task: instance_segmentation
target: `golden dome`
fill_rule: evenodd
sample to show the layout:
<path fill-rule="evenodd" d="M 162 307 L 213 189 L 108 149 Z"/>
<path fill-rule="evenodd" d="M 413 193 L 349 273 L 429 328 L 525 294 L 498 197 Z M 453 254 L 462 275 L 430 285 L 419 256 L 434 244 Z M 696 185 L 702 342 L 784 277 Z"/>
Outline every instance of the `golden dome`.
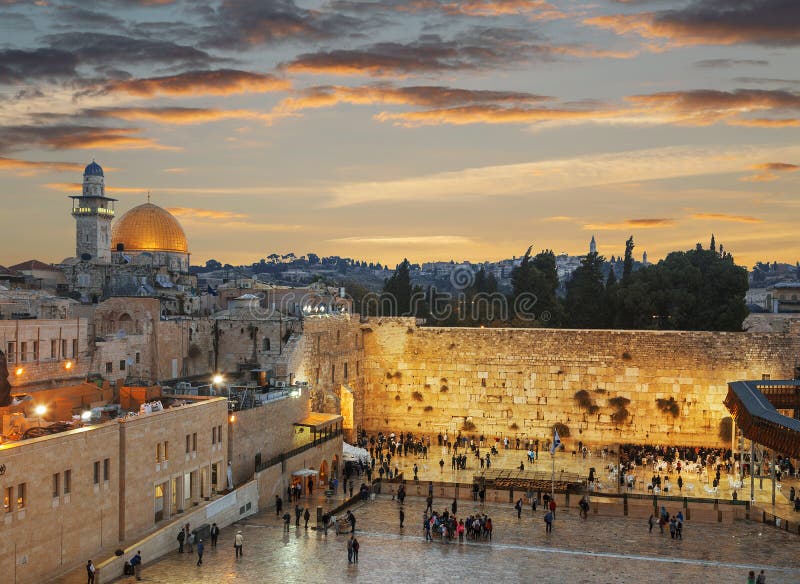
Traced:
<path fill-rule="evenodd" d="M 128 211 L 113 225 L 112 234 L 112 250 L 118 250 L 121 243 L 124 251 L 160 251 L 188 253 L 188 245 L 184 231 L 174 216 L 164 209 L 151 203 L 145 203 Z"/>

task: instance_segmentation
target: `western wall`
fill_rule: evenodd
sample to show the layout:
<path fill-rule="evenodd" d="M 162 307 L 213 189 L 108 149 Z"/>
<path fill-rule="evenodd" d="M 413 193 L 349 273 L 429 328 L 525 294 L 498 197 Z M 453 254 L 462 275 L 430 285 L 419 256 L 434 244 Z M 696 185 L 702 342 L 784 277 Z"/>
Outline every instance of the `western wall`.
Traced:
<path fill-rule="evenodd" d="M 471 436 L 549 439 L 554 424 L 563 424 L 562 434 L 569 434 L 568 444 L 614 444 L 622 442 L 693 445 L 729 445 L 719 427 L 728 414 L 723 403 L 729 381 L 744 379 L 791 379 L 800 351 L 800 322 L 779 333 L 461 328 L 418 327 L 413 319 L 372 318 L 358 324 L 363 342 L 363 353 L 346 348 L 315 351 L 316 343 L 308 343 L 309 358 L 321 371 L 342 370 L 344 359 L 363 358 L 357 374 L 346 381 L 353 391 L 355 424 L 371 431 L 404 431 L 432 433 L 466 431 Z M 319 384 L 336 386 L 344 380 L 322 376 Z M 351 336 L 357 320 L 340 324 Z M 324 327 L 333 331 L 338 322 L 330 320 Z"/>

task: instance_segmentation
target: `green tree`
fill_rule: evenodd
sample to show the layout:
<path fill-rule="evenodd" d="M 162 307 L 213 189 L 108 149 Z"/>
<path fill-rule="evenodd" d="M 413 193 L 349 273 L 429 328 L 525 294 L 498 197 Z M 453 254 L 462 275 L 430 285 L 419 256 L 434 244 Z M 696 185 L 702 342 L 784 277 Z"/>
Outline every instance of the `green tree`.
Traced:
<path fill-rule="evenodd" d="M 603 274 L 604 257 L 594 252 L 588 254 L 582 261 L 580 267 L 576 269 L 567 285 L 567 294 L 565 304 L 567 322 L 571 328 L 601 328 L 607 326 L 608 318 L 608 309 Z"/>
<path fill-rule="evenodd" d="M 626 242 L 624 258 L 623 270 L 623 274 L 622 279 L 626 281 L 633 271 L 633 266 L 634 262 L 633 258 L 634 240 L 632 234 Z"/>
<path fill-rule="evenodd" d="M 391 314 L 383 314 L 383 316 L 407 316 L 411 315 L 411 299 L 413 291 L 410 276 L 410 265 L 408 260 L 404 259 L 396 268 L 394 273 L 385 282 L 383 292 L 383 301 L 381 304 L 384 312 L 388 311 Z"/>
<path fill-rule="evenodd" d="M 528 326 L 534 325 L 559 326 L 563 323 L 563 309 L 556 293 L 559 284 L 555 259 L 555 255 L 552 250 L 544 250 L 531 259 L 531 247 L 529 247 L 522 259 L 520 265 L 514 268 L 511 273 L 512 289 L 511 305 L 513 310 L 519 311 L 524 299 L 523 295 L 536 300 L 532 310 L 537 316 L 536 320 L 529 320 L 532 314 L 511 314 L 512 322 L 517 325 Z M 546 314 L 549 318 L 541 318 Z"/>

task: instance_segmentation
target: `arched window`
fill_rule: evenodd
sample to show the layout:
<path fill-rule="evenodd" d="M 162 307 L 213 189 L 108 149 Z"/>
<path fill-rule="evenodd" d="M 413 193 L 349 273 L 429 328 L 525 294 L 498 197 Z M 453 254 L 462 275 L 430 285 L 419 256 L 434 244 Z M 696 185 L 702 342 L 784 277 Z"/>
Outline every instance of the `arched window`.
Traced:
<path fill-rule="evenodd" d="M 271 343 L 269 338 L 266 336 L 263 340 L 263 351 L 270 351 L 271 349 Z"/>

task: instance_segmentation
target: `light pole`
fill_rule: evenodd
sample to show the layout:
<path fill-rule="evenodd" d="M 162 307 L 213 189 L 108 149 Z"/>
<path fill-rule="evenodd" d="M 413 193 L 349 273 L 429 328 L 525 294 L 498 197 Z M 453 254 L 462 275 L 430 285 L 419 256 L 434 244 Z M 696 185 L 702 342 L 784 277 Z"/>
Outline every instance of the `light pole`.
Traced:
<path fill-rule="evenodd" d="M 34 413 L 36 414 L 37 418 L 37 426 L 41 428 L 41 417 L 47 413 L 47 407 L 43 405 L 37 405 L 34 409 Z"/>

